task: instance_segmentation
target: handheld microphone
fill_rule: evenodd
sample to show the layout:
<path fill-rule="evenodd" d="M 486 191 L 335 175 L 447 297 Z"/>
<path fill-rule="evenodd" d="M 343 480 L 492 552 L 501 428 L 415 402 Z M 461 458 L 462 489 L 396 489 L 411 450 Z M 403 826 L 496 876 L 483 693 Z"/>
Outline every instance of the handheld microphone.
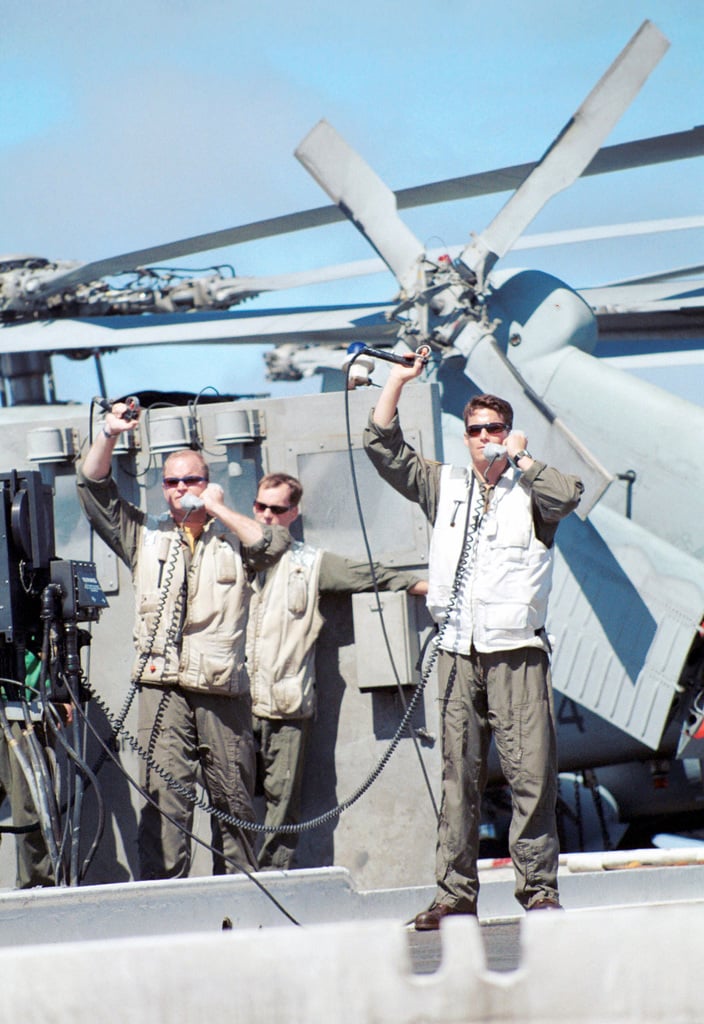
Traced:
<path fill-rule="evenodd" d="M 483 452 L 484 457 L 492 463 L 499 458 L 507 458 L 507 449 L 503 446 L 489 441 L 484 447 Z"/>
<path fill-rule="evenodd" d="M 414 358 L 408 358 L 390 351 L 373 348 L 368 346 L 365 346 L 359 350 L 365 355 L 381 360 L 399 364 L 407 367 L 412 367 L 416 357 L 420 357 L 425 365 L 428 361 L 429 348 L 423 346 L 414 353 L 407 353 Z"/>
<path fill-rule="evenodd" d="M 199 497 L 190 493 L 185 493 L 180 500 L 180 507 L 190 512 L 204 507 L 204 501 Z"/>

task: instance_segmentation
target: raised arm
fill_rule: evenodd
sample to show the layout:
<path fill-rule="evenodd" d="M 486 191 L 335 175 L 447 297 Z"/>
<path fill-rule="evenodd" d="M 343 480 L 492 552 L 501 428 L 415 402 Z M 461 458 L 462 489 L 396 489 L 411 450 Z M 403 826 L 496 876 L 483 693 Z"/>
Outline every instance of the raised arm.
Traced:
<path fill-rule="evenodd" d="M 216 518 L 225 526 L 228 531 L 236 535 L 242 545 L 246 547 L 253 547 L 261 543 L 265 536 L 262 526 L 254 519 L 232 509 L 225 504 L 223 488 L 219 485 L 214 483 L 209 483 L 200 496 L 207 513 Z"/>
<path fill-rule="evenodd" d="M 418 377 L 424 368 L 425 363 L 422 357 L 408 353 L 409 366 L 405 367 L 397 363 L 393 363 L 388 377 L 381 391 L 373 412 L 373 421 L 380 427 L 385 428 L 390 425 L 396 412 L 398 404 L 403 388 L 407 382 Z"/>
<path fill-rule="evenodd" d="M 105 417 L 102 425 L 83 461 L 82 467 L 84 475 L 89 479 L 97 481 L 106 479 L 111 474 L 111 463 L 115 445 L 120 434 L 133 430 L 136 426 L 139 419 L 123 419 L 123 414 L 128 411 L 128 406 L 123 403 L 115 403 Z"/>

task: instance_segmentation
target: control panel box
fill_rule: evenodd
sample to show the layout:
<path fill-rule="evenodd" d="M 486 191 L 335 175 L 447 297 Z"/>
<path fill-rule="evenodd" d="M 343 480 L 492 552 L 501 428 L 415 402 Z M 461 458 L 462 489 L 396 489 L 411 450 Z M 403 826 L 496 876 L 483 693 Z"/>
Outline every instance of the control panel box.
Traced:
<path fill-rule="evenodd" d="M 358 686 L 361 691 L 397 687 L 396 671 L 401 686 L 414 686 L 419 680 L 417 665 L 420 650 L 416 612 L 417 599 L 404 591 L 352 594 L 352 601 Z"/>

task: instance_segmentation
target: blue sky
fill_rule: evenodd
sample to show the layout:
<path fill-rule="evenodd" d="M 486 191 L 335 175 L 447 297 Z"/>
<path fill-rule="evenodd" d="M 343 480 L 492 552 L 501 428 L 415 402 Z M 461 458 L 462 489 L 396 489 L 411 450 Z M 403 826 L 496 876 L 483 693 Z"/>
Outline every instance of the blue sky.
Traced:
<path fill-rule="evenodd" d="M 292 155 L 297 144 L 322 116 L 328 119 L 394 189 L 538 158 L 646 16 L 671 40 L 672 46 L 607 141 L 613 143 L 690 128 L 704 122 L 704 14 L 700 0 L 652 0 L 647 6 L 628 0 L 567 5 L 561 0 L 495 0 L 492 5 L 463 0 L 291 4 L 285 0 L 246 5 L 239 0 L 83 2 L 64 7 L 52 0 L 6 5 L 0 39 L 0 251 L 84 261 L 327 203 L 325 196 Z M 549 204 L 529 229 L 539 231 L 704 213 L 702 159 L 581 181 Z M 281 392 L 282 385 L 266 383 L 260 349 L 203 352 L 163 350 L 121 353 L 104 360 L 112 393 L 159 387 Z M 509 254 L 503 265 L 542 267 L 578 287 L 702 261 L 703 230 Z M 184 259 L 180 264 L 195 267 L 230 261 L 243 274 L 274 273 L 369 257 L 369 250 L 350 224 L 340 225 Z M 507 197 L 492 196 L 404 213 L 405 220 L 427 245 L 460 244 L 487 225 Z M 391 277 L 379 276 L 284 296 L 282 304 L 388 299 L 394 294 Z M 91 366 L 55 360 L 59 397 L 84 398 L 97 390 Z M 692 383 L 692 371 L 679 369 L 663 377 L 669 388 L 685 375 Z M 277 305 L 271 297 L 256 304 Z"/>

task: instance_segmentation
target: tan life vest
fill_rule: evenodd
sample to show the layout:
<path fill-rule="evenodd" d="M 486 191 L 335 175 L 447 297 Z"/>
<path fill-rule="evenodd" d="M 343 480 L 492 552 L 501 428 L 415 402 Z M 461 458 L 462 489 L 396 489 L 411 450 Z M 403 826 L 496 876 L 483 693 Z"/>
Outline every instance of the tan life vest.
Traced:
<path fill-rule="evenodd" d="M 257 717 L 276 719 L 313 717 L 315 710 L 315 643 L 324 622 L 318 608 L 320 567 L 322 552 L 296 541 L 278 563 L 263 575 L 263 583 L 255 579 L 247 633 L 247 664 L 251 682 L 252 710 Z"/>
<path fill-rule="evenodd" d="M 208 522 L 196 545 L 190 564 L 187 569 L 181 534 L 170 517 L 157 520 L 151 517 L 141 529 L 136 564 L 133 571 L 136 603 L 135 640 L 139 681 L 148 685 L 179 685 L 185 688 L 233 697 L 246 692 L 249 684 L 245 661 L 245 631 L 251 588 L 246 578 L 240 554 L 238 539 L 213 519 Z"/>

